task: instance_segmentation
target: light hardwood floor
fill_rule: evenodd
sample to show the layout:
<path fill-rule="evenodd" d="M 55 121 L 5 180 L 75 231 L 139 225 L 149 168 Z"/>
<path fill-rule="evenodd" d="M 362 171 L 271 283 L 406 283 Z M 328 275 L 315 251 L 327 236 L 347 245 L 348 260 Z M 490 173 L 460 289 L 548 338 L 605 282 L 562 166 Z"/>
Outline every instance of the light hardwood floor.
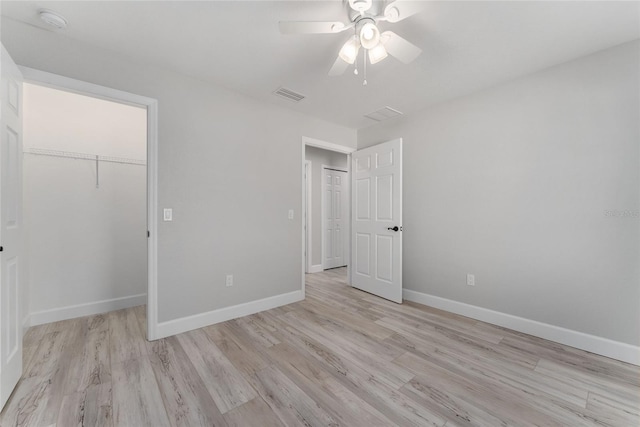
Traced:
<path fill-rule="evenodd" d="M 144 340 L 145 320 L 144 306 L 31 328 L 24 339 L 24 375 L 0 417 L 0 426 L 235 426 L 242 427 L 299 426 L 504 426 L 640 426 L 640 368 L 551 342 L 412 303 L 397 305 L 346 286 L 344 268 L 307 276 L 307 300 L 298 303 L 153 342 Z"/>

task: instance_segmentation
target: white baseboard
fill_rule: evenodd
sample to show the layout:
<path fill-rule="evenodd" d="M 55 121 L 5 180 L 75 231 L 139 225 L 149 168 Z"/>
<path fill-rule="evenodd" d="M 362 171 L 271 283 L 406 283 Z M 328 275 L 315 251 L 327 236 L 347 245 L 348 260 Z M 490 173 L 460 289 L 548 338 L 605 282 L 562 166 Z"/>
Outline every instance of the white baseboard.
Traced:
<path fill-rule="evenodd" d="M 158 339 L 163 338 L 185 332 L 229 320 L 253 314 L 285 305 L 303 300 L 304 296 L 302 290 L 298 290 L 289 293 L 283 294 L 219 309 L 195 315 L 159 323 L 157 324 L 157 333 Z"/>
<path fill-rule="evenodd" d="M 24 321 L 24 328 L 64 320 L 107 312 L 147 304 L 147 294 L 136 295 L 105 300 L 69 306 L 30 313 Z"/>
<path fill-rule="evenodd" d="M 22 336 L 24 337 L 29 327 L 31 326 L 30 323 L 31 320 L 29 315 L 28 315 L 23 318 L 22 331 Z"/>
<path fill-rule="evenodd" d="M 308 273 L 315 273 L 322 272 L 323 270 L 322 265 L 320 264 L 316 265 L 311 265 L 309 270 Z"/>
<path fill-rule="evenodd" d="M 636 365 L 640 365 L 640 348 L 632 345 L 536 321 L 484 308 L 431 295 L 411 290 L 403 289 L 403 296 L 405 300 L 411 301 L 503 327 L 549 340 L 611 358 Z"/>

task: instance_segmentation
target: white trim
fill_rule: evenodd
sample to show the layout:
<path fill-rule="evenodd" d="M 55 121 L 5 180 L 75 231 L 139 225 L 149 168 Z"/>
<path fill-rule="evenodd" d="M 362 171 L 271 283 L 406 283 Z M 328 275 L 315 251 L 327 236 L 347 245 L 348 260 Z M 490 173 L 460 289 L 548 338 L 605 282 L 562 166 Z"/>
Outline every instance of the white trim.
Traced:
<path fill-rule="evenodd" d="M 28 315 L 23 318 L 22 333 L 22 337 L 24 337 L 28 329 L 30 328 L 31 324 L 31 319 L 30 315 Z"/>
<path fill-rule="evenodd" d="M 306 229 L 305 251 L 306 257 L 305 269 L 306 273 L 311 273 L 312 267 L 312 216 L 311 212 L 312 208 L 312 162 L 308 160 L 305 160 L 305 178 L 304 213 L 304 217 Z"/>
<path fill-rule="evenodd" d="M 407 289 L 403 289 L 403 295 L 404 299 L 461 315 L 552 341 L 604 356 L 636 365 L 640 365 L 640 348 L 632 345 L 540 322 L 468 304 L 431 295 Z"/>
<path fill-rule="evenodd" d="M 306 202 L 305 198 L 306 186 L 305 172 L 306 166 L 306 160 L 305 137 L 302 137 L 301 154 L 301 183 L 302 181 L 301 190 L 301 212 L 306 212 Z M 302 298 L 305 299 L 306 287 L 305 275 L 306 267 L 306 258 L 305 253 L 306 235 L 304 227 L 304 223 L 301 223 L 301 237 L 302 241 L 301 260 L 301 286 Z"/>
<path fill-rule="evenodd" d="M 158 196 L 158 102 L 154 100 L 149 104 L 147 104 L 147 137 L 148 139 L 147 148 L 147 225 L 149 233 L 147 251 L 148 262 L 147 271 L 147 279 L 148 283 L 147 292 L 147 338 L 149 341 L 158 339 L 157 329 L 158 325 L 158 293 L 157 289 L 158 285 L 157 272 L 158 258 L 157 254 L 158 236 L 158 208 L 157 204 Z"/>
<path fill-rule="evenodd" d="M 72 92 L 130 105 L 140 106 L 147 108 L 147 226 L 149 232 L 147 262 L 148 271 L 147 308 L 147 339 L 152 340 L 157 339 L 157 266 L 157 181 L 158 125 L 158 101 L 152 98 L 147 97 L 70 78 L 26 67 L 19 67 L 24 77 L 24 81 Z"/>
<path fill-rule="evenodd" d="M 357 150 L 356 149 L 341 145 L 312 138 L 307 137 L 303 136 L 302 139 L 302 143 L 303 147 L 306 145 L 320 148 L 340 153 L 349 154 Z"/>
<path fill-rule="evenodd" d="M 301 290 L 295 291 L 262 299 L 219 309 L 182 318 L 159 323 L 157 328 L 158 338 L 162 338 L 185 332 L 218 323 L 249 315 L 275 308 L 303 300 L 304 296 Z"/>
<path fill-rule="evenodd" d="M 320 214 L 321 230 L 320 265 L 323 271 L 326 267 L 325 262 L 326 238 L 325 234 L 326 224 L 325 206 L 326 178 L 325 174 L 326 172 L 326 165 L 322 164 L 320 171 L 320 183 L 321 187 L 320 192 Z"/>
<path fill-rule="evenodd" d="M 146 294 L 141 294 L 130 296 L 110 299 L 52 309 L 31 313 L 25 320 L 25 328 L 33 326 L 75 318 L 103 313 L 110 311 L 133 307 L 146 304 Z"/>
<path fill-rule="evenodd" d="M 99 98 L 120 103 L 136 106 L 146 106 L 155 100 L 150 98 L 111 88 L 90 83 L 35 69 L 23 66 L 19 66 L 24 78 L 24 82 L 36 84 L 56 89 L 61 89 L 70 92 Z"/>
<path fill-rule="evenodd" d="M 352 190 L 352 181 L 351 177 L 352 169 L 352 155 L 350 152 L 347 156 L 347 164 L 348 188 L 348 228 L 347 251 L 346 253 L 348 257 L 347 260 L 347 282 L 349 286 L 352 286 L 352 237 L 351 233 L 353 220 L 352 199 L 353 195 Z"/>
<path fill-rule="evenodd" d="M 314 265 L 310 266 L 308 273 L 315 273 L 322 272 L 323 270 L 323 268 L 321 264 L 316 264 L 318 265 Z"/>

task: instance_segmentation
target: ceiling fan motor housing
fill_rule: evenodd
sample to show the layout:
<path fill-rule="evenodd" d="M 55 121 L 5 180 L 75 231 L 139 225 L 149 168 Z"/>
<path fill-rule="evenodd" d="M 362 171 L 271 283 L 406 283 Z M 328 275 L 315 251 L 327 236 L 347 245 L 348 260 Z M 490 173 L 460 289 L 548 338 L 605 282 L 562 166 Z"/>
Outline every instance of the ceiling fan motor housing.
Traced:
<path fill-rule="evenodd" d="M 361 0 L 349 0 L 349 4 L 350 8 L 349 13 L 349 18 L 351 22 L 356 22 L 360 19 L 366 17 L 374 17 L 381 14 L 384 9 L 384 1 L 380 0 L 367 1 Z M 357 3 L 363 3 L 361 8 Z"/>
<path fill-rule="evenodd" d="M 349 4 L 352 9 L 359 12 L 363 12 L 368 10 L 372 5 L 372 0 L 349 0 Z"/>

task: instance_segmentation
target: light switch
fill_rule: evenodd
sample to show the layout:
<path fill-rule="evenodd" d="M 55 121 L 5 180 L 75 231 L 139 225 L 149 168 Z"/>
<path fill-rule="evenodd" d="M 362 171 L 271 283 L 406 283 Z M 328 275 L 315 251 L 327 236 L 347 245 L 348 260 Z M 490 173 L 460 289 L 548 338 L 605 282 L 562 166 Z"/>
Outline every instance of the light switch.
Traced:
<path fill-rule="evenodd" d="M 291 208 L 288 212 L 288 219 L 293 219 L 294 217 L 294 210 L 292 209 Z"/>
<path fill-rule="evenodd" d="M 172 209 L 170 208 L 165 208 L 163 211 L 163 220 L 166 221 L 172 221 Z"/>

